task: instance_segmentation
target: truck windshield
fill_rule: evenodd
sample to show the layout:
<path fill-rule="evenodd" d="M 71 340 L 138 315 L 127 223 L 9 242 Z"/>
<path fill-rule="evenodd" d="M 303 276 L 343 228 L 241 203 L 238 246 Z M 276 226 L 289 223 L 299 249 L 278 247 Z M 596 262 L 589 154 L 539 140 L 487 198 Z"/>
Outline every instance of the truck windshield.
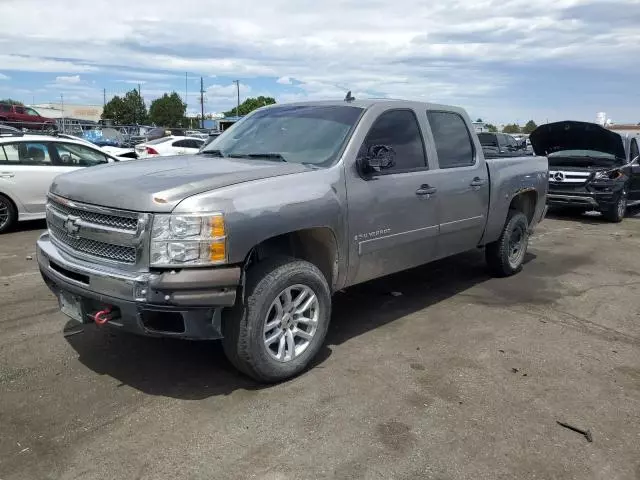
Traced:
<path fill-rule="evenodd" d="M 321 166 L 328 165 L 334 162 L 341 151 L 350 133 L 362 113 L 362 108 L 349 106 L 293 105 L 289 106 L 272 107 L 255 113 L 241 120 L 214 140 L 201 151 L 202 155 L 209 153 L 219 156 L 242 157 L 252 159 L 268 160 L 310 164 Z"/>

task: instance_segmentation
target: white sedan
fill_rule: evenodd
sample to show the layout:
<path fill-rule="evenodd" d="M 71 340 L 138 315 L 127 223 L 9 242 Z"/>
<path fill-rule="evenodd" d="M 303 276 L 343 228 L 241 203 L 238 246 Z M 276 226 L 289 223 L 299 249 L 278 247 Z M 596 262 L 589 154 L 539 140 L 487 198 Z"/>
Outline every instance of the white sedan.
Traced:
<path fill-rule="evenodd" d="M 121 160 L 80 139 L 65 138 L 57 136 L 27 135 L 17 133 L 12 135 L 0 134 L 0 234 L 6 232 L 18 221 L 41 219 L 45 218 L 47 193 L 54 178 L 58 175 L 82 168 L 119 161 Z"/>
<path fill-rule="evenodd" d="M 167 136 L 140 144 L 135 146 L 135 152 L 139 158 L 146 158 L 158 156 L 170 156 L 196 154 L 205 142 L 203 139 L 191 137 L 177 136 Z"/>

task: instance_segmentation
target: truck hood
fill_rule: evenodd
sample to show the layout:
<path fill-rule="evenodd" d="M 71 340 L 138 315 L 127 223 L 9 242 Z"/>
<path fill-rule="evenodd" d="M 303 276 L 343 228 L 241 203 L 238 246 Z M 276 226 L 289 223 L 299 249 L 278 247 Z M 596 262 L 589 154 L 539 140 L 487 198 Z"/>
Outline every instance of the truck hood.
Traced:
<path fill-rule="evenodd" d="M 240 183 L 308 171 L 311 167 L 299 164 L 250 159 L 222 158 L 200 155 L 156 158 L 109 164 L 85 168 L 55 177 L 49 191 L 64 198 L 95 205 L 144 212 L 170 212 L 179 202 L 192 195 Z"/>
<path fill-rule="evenodd" d="M 531 133 L 530 140 L 536 155 L 546 155 L 564 150 L 590 150 L 610 154 L 622 159 L 626 158 L 623 140 L 620 135 L 596 124 L 576 121 L 561 121 L 540 126 Z"/>

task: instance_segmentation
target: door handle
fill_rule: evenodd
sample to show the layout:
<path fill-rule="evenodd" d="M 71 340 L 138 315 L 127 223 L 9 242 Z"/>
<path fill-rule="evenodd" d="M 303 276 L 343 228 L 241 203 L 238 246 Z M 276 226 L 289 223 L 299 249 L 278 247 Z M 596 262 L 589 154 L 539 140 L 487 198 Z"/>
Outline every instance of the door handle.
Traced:
<path fill-rule="evenodd" d="M 0 172 L 0 178 L 11 178 L 15 177 L 15 174 L 11 172 Z"/>
<path fill-rule="evenodd" d="M 437 189 L 427 184 L 424 184 L 420 186 L 420 188 L 416 191 L 416 195 L 421 196 L 428 196 L 436 193 Z"/>
<path fill-rule="evenodd" d="M 478 177 L 475 177 L 470 184 L 471 187 L 480 187 L 484 185 L 485 185 L 486 181 Z"/>

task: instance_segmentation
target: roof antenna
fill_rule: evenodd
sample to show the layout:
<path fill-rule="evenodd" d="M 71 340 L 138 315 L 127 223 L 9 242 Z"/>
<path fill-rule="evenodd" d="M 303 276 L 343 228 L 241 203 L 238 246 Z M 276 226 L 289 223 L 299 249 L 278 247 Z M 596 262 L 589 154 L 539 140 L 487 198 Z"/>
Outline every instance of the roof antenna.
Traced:
<path fill-rule="evenodd" d="M 356 98 L 352 96 L 351 91 L 348 91 L 345 97 L 344 101 L 347 102 L 353 102 L 355 99 Z"/>

